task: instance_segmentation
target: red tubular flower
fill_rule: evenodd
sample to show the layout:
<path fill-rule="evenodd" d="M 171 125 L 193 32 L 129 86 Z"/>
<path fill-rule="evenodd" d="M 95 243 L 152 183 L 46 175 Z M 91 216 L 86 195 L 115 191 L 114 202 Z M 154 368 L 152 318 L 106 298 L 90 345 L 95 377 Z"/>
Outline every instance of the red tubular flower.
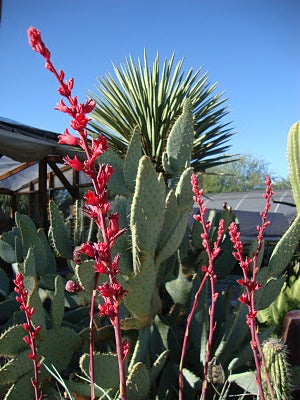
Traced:
<path fill-rule="evenodd" d="M 100 190 L 103 190 L 106 184 L 109 180 L 111 176 L 114 171 L 112 167 L 112 166 L 105 164 L 101 164 L 97 175 L 97 182 L 99 186 Z"/>
<path fill-rule="evenodd" d="M 95 254 L 93 246 L 89 243 L 82 243 L 80 247 L 80 252 L 88 256 L 88 257 L 95 258 Z"/>
<path fill-rule="evenodd" d="M 119 231 L 119 222 L 120 216 L 116 213 L 109 215 L 109 224 L 107 234 L 108 232 L 108 237 L 111 238 L 116 235 Z"/>
<path fill-rule="evenodd" d="M 72 106 L 73 107 L 68 107 L 61 98 L 59 102 L 54 109 L 67 114 L 71 116 L 71 117 L 75 117 L 76 113 L 76 108 Z"/>
<path fill-rule="evenodd" d="M 108 272 L 107 263 L 100 260 L 101 261 L 97 261 L 93 266 L 95 271 L 95 273 L 103 274 L 107 274 Z"/>
<path fill-rule="evenodd" d="M 79 143 L 79 139 L 69 133 L 68 129 L 66 128 L 63 135 L 59 135 L 58 137 L 59 139 L 58 143 L 61 144 L 65 144 L 73 146 L 77 146 Z"/>
<path fill-rule="evenodd" d="M 72 168 L 78 171 L 83 171 L 83 164 L 78 160 L 77 156 L 74 156 L 74 159 L 72 159 L 68 156 L 67 155 L 64 159 L 65 163 L 71 167 Z"/>
<path fill-rule="evenodd" d="M 95 206 L 85 205 L 83 208 L 84 213 L 90 218 L 93 219 L 97 224 L 99 217 L 99 210 L 97 206 Z"/>
<path fill-rule="evenodd" d="M 97 224 L 101 214 L 105 216 L 108 212 L 110 207 L 108 200 L 107 192 L 108 191 L 104 190 L 101 195 L 99 195 L 95 201 L 99 204 L 95 205 L 91 205 L 87 203 L 84 205 L 83 210 L 86 214 L 86 215 L 95 220 Z M 93 200 L 90 196 L 87 200 L 92 202 Z"/>
<path fill-rule="evenodd" d="M 108 244 L 103 242 L 99 242 L 94 244 L 94 250 L 96 257 L 97 260 L 102 260 L 107 262 L 109 258 L 109 254 L 108 256 L 109 250 L 109 246 Z"/>
<path fill-rule="evenodd" d="M 245 293 L 241 295 L 238 299 L 238 301 L 247 305 L 248 306 L 250 306 L 250 301 L 247 294 Z"/>
<path fill-rule="evenodd" d="M 92 191 L 88 190 L 88 192 L 84 194 L 85 203 L 89 205 L 97 206 L 99 203 L 99 197 L 95 195 L 96 194 Z"/>
<path fill-rule="evenodd" d="M 72 121 L 71 119 L 70 125 L 72 128 L 73 129 L 77 131 L 80 131 L 85 129 L 87 124 L 91 119 L 92 118 L 86 118 L 85 114 L 77 114 L 75 118 Z"/>
<path fill-rule="evenodd" d="M 107 150 L 108 147 L 107 144 L 106 138 L 103 136 L 99 136 L 98 138 L 94 139 L 92 139 L 92 155 L 93 159 L 95 159 L 99 156 L 103 154 L 103 152 Z"/>
<path fill-rule="evenodd" d="M 112 263 L 112 269 L 113 273 L 115 276 L 119 273 L 119 269 L 118 264 L 119 264 L 120 254 L 118 253 L 114 258 L 113 262 Z"/>
<path fill-rule="evenodd" d="M 77 108 L 77 112 L 80 113 L 87 114 L 91 112 L 95 108 L 96 104 L 96 103 L 93 99 L 89 99 L 84 103 L 79 104 Z"/>

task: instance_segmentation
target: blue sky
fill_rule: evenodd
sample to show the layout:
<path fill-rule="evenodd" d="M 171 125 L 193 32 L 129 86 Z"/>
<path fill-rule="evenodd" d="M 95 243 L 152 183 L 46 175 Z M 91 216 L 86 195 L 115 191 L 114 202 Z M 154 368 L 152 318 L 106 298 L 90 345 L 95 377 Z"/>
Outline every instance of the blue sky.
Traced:
<path fill-rule="evenodd" d="M 175 51 L 177 59 L 185 57 L 184 69 L 203 67 L 203 72 L 207 71 L 210 83 L 219 82 L 218 91 L 225 91 L 233 129 L 236 133 L 231 140 L 231 153 L 248 153 L 268 161 L 273 175 L 287 177 L 286 144 L 288 131 L 291 125 L 300 119 L 300 29 L 299 25 L 300 5 L 299 0 L 142 0 L 3 0 L 2 20 L 0 27 L 0 88 L 0 115 L 33 126 L 61 133 L 69 123 L 68 118 L 53 109 L 59 99 L 56 83 L 50 73 L 44 69 L 42 58 L 31 50 L 27 42 L 26 29 L 33 25 L 42 31 L 42 36 L 52 55 L 52 59 L 57 68 L 65 70 L 66 76 L 76 78 L 74 91 L 82 101 L 89 90 L 93 89 L 98 77 L 112 71 L 112 62 L 118 66 L 130 53 L 134 59 L 142 56 L 146 47 L 150 62 L 158 50 L 161 60 L 169 56 Z"/>

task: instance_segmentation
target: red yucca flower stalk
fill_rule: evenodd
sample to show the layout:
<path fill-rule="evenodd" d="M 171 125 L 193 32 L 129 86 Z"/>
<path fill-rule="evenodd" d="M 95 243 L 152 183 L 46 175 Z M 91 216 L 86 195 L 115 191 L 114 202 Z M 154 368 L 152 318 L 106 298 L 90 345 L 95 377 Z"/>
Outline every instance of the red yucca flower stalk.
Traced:
<path fill-rule="evenodd" d="M 91 399 L 95 400 L 94 385 L 94 361 L 93 352 L 94 348 L 93 329 L 93 318 L 97 290 L 105 302 L 99 306 L 99 315 L 109 317 L 114 329 L 119 368 L 120 384 L 120 399 L 127 399 L 126 390 L 125 359 L 129 351 L 129 343 L 125 340 L 122 344 L 120 322 L 120 303 L 126 292 L 117 281 L 119 255 L 112 259 L 112 248 L 116 239 L 125 231 L 119 228 L 119 217 L 117 213 L 109 215 L 110 207 L 106 185 L 114 171 L 110 165 L 104 164 L 98 166 L 97 159 L 107 148 L 106 139 L 101 136 L 89 142 L 86 126 L 90 119 L 86 116 L 94 109 L 95 103 L 92 99 L 80 104 L 76 96 L 72 96 L 74 79 L 64 80 L 65 74 L 61 69 L 58 73 L 50 59 L 50 53 L 41 39 L 40 32 L 34 28 L 28 28 L 29 42 L 32 48 L 44 57 L 46 61 L 45 67 L 54 74 L 59 83 L 58 92 L 68 101 L 67 106 L 62 98 L 57 105 L 56 109 L 69 115 L 72 119 L 70 123 L 71 128 L 77 132 L 78 137 L 74 136 L 66 129 L 63 135 L 59 135 L 59 143 L 78 147 L 84 150 L 87 159 L 82 163 L 76 156 L 72 159 L 65 156 L 65 163 L 74 169 L 85 173 L 91 179 L 95 191 L 88 191 L 84 197 L 85 201 L 84 210 L 85 214 L 94 220 L 101 232 L 103 241 L 98 243 L 84 243 L 74 251 L 74 261 L 80 264 L 80 255 L 84 254 L 94 260 L 95 277 L 90 312 L 90 363 Z M 108 275 L 109 282 L 98 287 L 99 273 Z"/>
<path fill-rule="evenodd" d="M 202 394 L 201 399 L 205 400 L 206 395 L 208 363 L 209 364 L 214 331 L 216 327 L 214 319 L 215 305 L 218 295 L 215 290 L 217 278 L 214 271 L 214 261 L 221 251 L 220 244 L 224 231 L 224 219 L 220 220 L 217 238 L 212 247 L 209 242 L 209 230 L 211 226 L 211 222 L 205 222 L 205 215 L 207 211 L 207 207 L 204 206 L 202 197 L 203 193 L 203 188 L 199 192 L 198 185 L 198 181 L 196 175 L 193 174 L 191 180 L 192 188 L 194 195 L 193 200 L 198 203 L 199 209 L 199 215 L 194 215 L 194 219 L 202 224 L 203 233 L 201 234 L 202 240 L 202 244 L 208 256 L 208 266 L 202 266 L 202 270 L 204 275 L 195 296 L 192 308 L 188 317 L 182 349 L 181 358 L 179 368 L 179 400 L 183 400 L 183 373 L 182 371 L 190 325 L 194 314 L 198 304 L 200 294 L 205 283 L 208 278 L 210 279 L 211 291 L 211 305 L 209 308 L 209 333 L 206 351 L 204 369 L 204 377 L 202 387 Z"/>
<path fill-rule="evenodd" d="M 261 367 L 264 369 L 269 390 L 273 400 L 275 396 L 269 376 L 266 370 L 264 357 L 258 335 L 256 324 L 256 320 L 257 310 L 255 306 L 255 291 L 261 288 L 261 286 L 256 278 L 259 269 L 257 264 L 258 256 L 262 248 L 263 242 L 263 236 L 264 232 L 270 223 L 267 219 L 267 215 L 270 208 L 270 201 L 273 194 L 271 181 L 269 176 L 266 177 L 266 190 L 264 196 L 266 203 L 264 210 L 260 213 L 261 219 L 261 225 L 257 226 L 258 235 L 257 236 L 257 248 L 252 257 L 243 257 L 243 244 L 240 238 L 240 234 L 235 223 L 231 222 L 229 229 L 230 237 L 235 249 L 233 255 L 239 263 L 243 273 L 243 278 L 237 281 L 242 286 L 247 290 L 237 299 L 248 307 L 247 321 L 251 334 L 251 340 L 250 344 L 253 352 L 256 368 L 256 381 L 258 386 L 260 399 L 264 400 L 264 395 L 262 386 Z M 249 267 L 252 262 L 252 273 L 249 277 L 250 272 Z"/>
<path fill-rule="evenodd" d="M 34 327 L 32 323 L 31 319 L 34 313 L 34 307 L 30 308 L 27 304 L 27 300 L 28 292 L 24 287 L 24 276 L 20 273 L 18 273 L 15 280 L 13 281 L 15 285 L 14 291 L 19 295 L 16 296 L 16 300 L 20 305 L 20 310 L 24 312 L 26 317 L 26 323 L 23 323 L 22 325 L 27 334 L 23 339 L 30 348 L 31 349 L 28 357 L 33 361 L 34 369 L 34 379 L 32 379 L 32 383 L 34 390 L 35 397 L 33 398 L 36 400 L 42 400 L 42 392 L 40 395 L 38 389 L 39 384 L 38 377 L 40 365 L 37 359 L 37 355 L 35 339 L 41 328 L 40 326 Z"/>

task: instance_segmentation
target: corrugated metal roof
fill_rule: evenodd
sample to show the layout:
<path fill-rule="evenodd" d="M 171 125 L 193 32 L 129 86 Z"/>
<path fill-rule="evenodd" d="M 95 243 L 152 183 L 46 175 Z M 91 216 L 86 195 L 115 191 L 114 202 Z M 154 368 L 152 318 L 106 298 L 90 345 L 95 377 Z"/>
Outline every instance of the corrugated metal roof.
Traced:
<path fill-rule="evenodd" d="M 204 205 L 210 210 L 222 210 L 225 205 L 232 209 L 233 213 L 238 217 L 243 240 L 251 239 L 257 236 L 257 225 L 261 224 L 261 220 L 260 213 L 265 207 L 264 191 L 251 191 L 249 192 L 243 192 L 223 193 L 211 194 L 205 195 Z M 293 195 L 291 190 L 274 190 L 274 194 L 271 201 L 271 206 L 268 217 L 271 222 L 265 233 L 266 240 L 278 240 L 287 229 L 297 213 L 294 200 Z M 197 210 L 197 204 L 193 205 Z"/>

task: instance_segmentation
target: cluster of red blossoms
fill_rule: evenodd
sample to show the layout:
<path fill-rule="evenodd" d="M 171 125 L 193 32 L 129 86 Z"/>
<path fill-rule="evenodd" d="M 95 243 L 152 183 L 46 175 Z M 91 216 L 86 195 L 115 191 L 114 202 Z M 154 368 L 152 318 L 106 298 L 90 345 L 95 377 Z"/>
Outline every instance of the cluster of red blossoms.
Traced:
<path fill-rule="evenodd" d="M 16 296 L 16 300 L 20 305 L 20 310 L 24 312 L 26 317 L 27 322 L 22 324 L 24 330 L 29 333 L 23 339 L 25 342 L 31 348 L 31 352 L 29 354 L 29 358 L 33 360 L 33 361 L 37 361 L 36 351 L 35 346 L 35 339 L 41 328 L 39 325 L 35 329 L 32 324 L 31 319 L 34 313 L 34 307 L 30 308 L 27 304 L 27 300 L 28 292 L 24 287 L 24 276 L 20 273 L 18 273 L 14 282 L 15 286 L 14 291 L 20 296 Z"/>
<path fill-rule="evenodd" d="M 236 281 L 241 285 L 245 287 L 246 291 L 237 299 L 242 303 L 244 303 L 248 308 L 247 322 L 250 327 L 252 321 L 256 318 L 257 313 L 254 302 L 254 295 L 255 291 L 261 288 L 260 283 L 255 279 L 258 271 L 257 262 L 257 258 L 262 248 L 263 240 L 263 234 L 270 223 L 267 219 L 267 215 L 270 208 L 270 201 L 273 194 L 271 181 L 269 176 L 266 177 L 266 190 L 263 196 L 266 200 L 265 208 L 260 214 L 262 223 L 256 227 L 258 232 L 257 237 L 258 242 L 256 252 L 250 257 L 243 257 L 243 244 L 240 238 L 240 233 L 235 223 L 233 221 L 229 227 L 229 234 L 235 250 L 232 254 L 239 263 L 243 273 L 243 278 Z M 252 262 L 253 268 L 251 275 L 249 277 L 249 267 Z"/>
<path fill-rule="evenodd" d="M 50 59 L 51 54 L 42 41 L 40 33 L 36 28 L 28 28 L 29 43 L 34 50 L 43 56 L 46 62 L 45 67 L 54 74 L 59 83 L 58 92 L 68 101 L 67 106 L 62 98 L 55 108 L 71 117 L 70 127 L 77 132 L 77 136 L 72 135 L 67 128 L 59 138 L 59 143 L 79 147 L 85 152 L 86 157 L 85 161 L 80 161 L 76 156 L 72 159 L 68 156 L 64 159 L 66 164 L 75 170 L 84 172 L 93 182 L 94 191 L 89 190 L 84 196 L 85 202 L 84 211 L 87 216 L 93 219 L 101 231 L 104 242 L 96 243 L 85 243 L 74 250 L 74 262 L 81 263 L 81 253 L 95 260 L 94 268 L 96 274 L 107 274 L 110 283 L 105 283 L 97 288 L 104 301 L 99 307 L 99 314 L 108 316 L 114 325 L 119 304 L 126 292 L 117 281 L 119 254 L 112 261 L 111 249 L 115 241 L 125 230 L 119 228 L 119 215 L 116 213 L 108 215 L 110 207 L 106 185 L 114 171 L 110 165 L 105 164 L 97 165 L 97 158 L 107 150 L 107 143 L 105 137 L 99 137 L 89 141 L 86 126 L 91 119 L 87 116 L 94 108 L 96 104 L 93 100 L 88 100 L 84 103 L 79 103 L 77 97 L 72 95 L 74 79 L 65 80 L 65 74 L 61 69 L 58 73 Z M 80 291 L 78 284 L 68 282 L 68 286 L 73 291 Z"/>
<path fill-rule="evenodd" d="M 26 323 L 22 324 L 23 329 L 28 333 L 23 339 L 30 348 L 30 352 L 28 357 L 33 361 L 34 365 L 34 379 L 32 379 L 32 383 L 36 393 L 36 399 L 41 398 L 38 395 L 38 373 L 40 365 L 37 359 L 36 344 L 35 340 L 37 336 L 41 329 L 40 325 L 35 328 L 34 327 L 31 320 L 34 313 L 34 308 L 29 306 L 27 303 L 28 292 L 24 285 L 24 276 L 20 273 L 18 273 L 14 281 L 15 286 L 14 291 L 17 293 L 16 300 L 20 305 L 20 310 L 23 311 L 26 317 Z"/>
<path fill-rule="evenodd" d="M 199 214 L 193 215 L 194 219 L 200 222 L 203 228 L 203 232 L 201 235 L 202 241 L 202 245 L 206 252 L 210 254 L 211 261 L 208 266 L 209 267 L 203 266 L 202 268 L 203 272 L 207 272 L 209 276 L 213 276 L 216 281 L 216 276 L 214 276 L 213 266 L 213 262 L 219 254 L 221 250 L 220 244 L 224 233 L 225 226 L 224 219 L 221 219 L 219 224 L 218 231 L 217 239 L 214 243 L 212 248 L 210 248 L 209 233 L 211 226 L 211 221 L 205 221 L 205 215 L 208 209 L 204 206 L 203 193 L 203 189 L 199 190 L 198 188 L 199 184 L 197 178 L 195 174 L 193 174 L 191 180 L 193 194 L 194 192 L 193 200 L 198 203 L 199 209 Z"/>

